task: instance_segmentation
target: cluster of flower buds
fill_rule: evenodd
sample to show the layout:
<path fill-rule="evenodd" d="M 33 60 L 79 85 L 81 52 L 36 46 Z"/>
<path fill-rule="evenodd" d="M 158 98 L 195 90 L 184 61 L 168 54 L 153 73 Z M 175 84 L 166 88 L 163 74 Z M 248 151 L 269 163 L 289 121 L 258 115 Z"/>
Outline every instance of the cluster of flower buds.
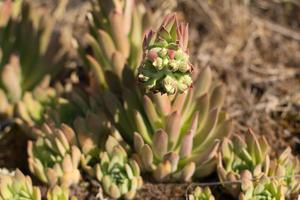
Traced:
<path fill-rule="evenodd" d="M 142 63 L 138 70 L 138 79 L 147 91 L 166 93 L 169 95 L 174 94 L 178 92 L 182 93 L 191 87 L 193 82 L 191 76 L 192 66 L 189 60 L 189 56 L 187 48 L 188 44 L 188 26 L 185 24 L 179 24 L 175 14 L 169 14 L 164 20 L 161 26 L 157 32 L 151 31 L 145 36 L 143 45 L 144 55 Z"/>

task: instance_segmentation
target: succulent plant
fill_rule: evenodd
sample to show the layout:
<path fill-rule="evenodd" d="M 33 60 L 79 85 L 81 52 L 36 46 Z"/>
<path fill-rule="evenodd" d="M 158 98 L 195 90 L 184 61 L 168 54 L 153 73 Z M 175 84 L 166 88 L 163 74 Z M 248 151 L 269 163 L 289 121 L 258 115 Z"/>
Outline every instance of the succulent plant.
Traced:
<path fill-rule="evenodd" d="M 299 178 L 294 177 L 300 173 L 300 163 L 299 159 L 295 156 L 293 156 L 290 148 L 289 147 L 284 151 L 282 152 L 280 156 L 276 159 L 271 161 L 269 170 L 268 175 L 268 176 L 273 177 L 278 177 L 277 181 L 281 182 L 282 184 L 286 189 L 286 196 L 289 196 L 293 194 L 299 194 L 300 192 L 300 183 Z"/>
<path fill-rule="evenodd" d="M 278 180 L 270 178 L 263 176 L 256 180 L 253 180 L 252 174 L 248 171 L 244 171 L 242 175 L 242 191 L 239 196 L 239 200 L 258 200 L 265 199 L 280 200 L 284 200 L 286 191 L 283 185 Z"/>
<path fill-rule="evenodd" d="M 80 161 L 81 153 L 79 149 L 76 145 L 76 139 L 74 131 L 68 125 L 62 124 L 60 128 L 56 128 L 50 125 L 43 124 L 41 133 L 42 132 L 44 135 L 39 136 L 36 141 L 28 141 L 28 154 L 29 156 L 28 161 L 30 170 L 41 182 L 45 183 L 50 186 L 53 186 L 57 184 L 64 187 L 68 187 L 79 182 L 81 176 L 78 168 Z"/>
<path fill-rule="evenodd" d="M 140 170 L 138 165 L 135 160 L 129 159 L 126 151 L 115 137 L 109 136 L 105 144 L 105 149 L 99 153 L 99 162 L 95 166 L 96 178 L 100 181 L 105 192 L 106 193 L 113 198 L 116 199 L 123 197 L 126 199 L 131 199 L 135 197 L 136 192 L 142 185 L 143 181 L 140 175 Z"/>
<path fill-rule="evenodd" d="M 177 181 L 175 180 L 189 181 L 193 175 L 200 177 L 204 177 L 210 174 L 215 170 L 217 151 L 219 145 L 219 141 L 230 134 L 231 130 L 231 121 L 221 109 L 225 93 L 223 85 L 215 83 L 212 85 L 210 68 L 206 67 L 198 75 L 193 88 L 188 93 L 178 94 L 174 96 L 170 96 L 157 94 L 149 95 L 136 95 L 135 91 L 124 88 L 124 103 L 120 102 L 117 97 L 110 92 L 103 93 L 104 104 L 108 111 L 109 117 L 127 142 L 133 145 L 136 153 L 135 157 L 144 172 L 152 172 L 157 181 Z"/>
<path fill-rule="evenodd" d="M 97 103 L 94 98 L 86 98 L 86 95 L 81 95 L 78 93 L 72 93 L 72 102 L 82 106 L 85 111 L 77 116 L 73 123 L 73 125 L 78 141 L 78 145 L 82 151 L 81 160 L 81 165 L 84 170 L 90 176 L 97 179 L 102 185 L 105 192 L 114 198 L 124 197 L 127 198 L 133 198 L 137 189 L 141 187 L 142 181 L 137 163 L 132 160 L 127 158 L 127 154 L 130 150 L 130 148 L 123 140 L 119 132 L 115 129 L 107 118 L 102 109 Z M 113 182 L 108 182 L 109 179 Z"/>
<path fill-rule="evenodd" d="M 70 199 L 70 193 L 69 189 L 65 187 L 61 187 L 57 185 L 53 186 L 55 187 L 49 189 L 47 193 L 47 200 L 77 200 L 77 198 L 75 197 L 71 197 Z"/>
<path fill-rule="evenodd" d="M 96 173 L 94 169 L 95 165 L 99 162 L 99 154 L 101 150 L 105 149 L 105 144 L 108 137 L 112 137 L 117 140 L 119 144 L 123 146 L 124 149 L 129 150 L 129 146 L 124 142 L 119 132 L 111 126 L 111 125 L 104 114 L 100 112 L 98 113 L 88 112 L 85 117 L 77 117 L 74 122 L 74 126 L 75 130 L 79 143 L 79 145 L 82 151 L 81 164 L 84 170 L 92 177 L 96 177 Z"/>
<path fill-rule="evenodd" d="M 118 80 L 122 79 L 123 75 L 122 76 L 126 64 L 134 71 L 139 64 L 142 57 L 142 39 L 144 32 L 151 22 L 150 13 L 149 11 L 141 1 L 129 0 L 120 1 L 110 0 L 100 0 L 98 1 L 92 1 L 92 11 L 87 16 L 90 27 L 90 33 L 85 35 L 84 42 L 91 48 L 91 53 L 87 53 L 84 49 L 84 45 L 78 45 L 79 52 L 88 67 L 93 70 L 94 74 L 102 87 L 106 88 L 121 87 L 118 84 Z"/>
<path fill-rule="evenodd" d="M 143 45 L 144 54 L 143 61 L 138 70 L 138 80 L 145 87 L 147 91 L 166 93 L 170 95 L 174 94 L 178 92 L 182 93 L 190 88 L 192 84 L 192 78 L 190 74 L 192 70 L 192 66 L 189 60 L 189 56 L 187 47 L 188 45 L 188 25 L 183 23 L 179 25 L 175 14 L 171 14 L 166 16 L 161 26 L 157 32 L 149 31 L 145 37 Z"/>
<path fill-rule="evenodd" d="M 192 193 L 192 194 L 189 195 L 188 200 L 215 200 L 215 199 L 209 188 L 210 187 L 205 187 L 204 189 L 198 186 L 197 186 Z"/>
<path fill-rule="evenodd" d="M 62 31 L 58 31 L 54 30 L 54 23 L 58 15 L 57 9 L 61 9 L 62 6 L 65 6 L 65 0 L 60 0 L 55 10 L 51 11 L 43 8 L 35 9 L 32 2 L 19 0 L 15 1 L 10 0 L 0 1 L 0 76 L 2 77 L 0 83 L 0 116 L 9 117 L 16 114 L 22 123 L 39 123 L 42 118 L 42 114 L 45 108 L 53 98 L 54 91 L 48 84 L 51 78 L 57 75 L 63 68 L 68 56 L 66 41 Z"/>
<path fill-rule="evenodd" d="M 238 182 L 241 178 L 241 174 L 245 173 L 249 174 L 256 179 L 258 179 L 263 176 L 267 176 L 270 164 L 270 160 L 269 155 L 270 148 L 264 136 L 259 137 L 254 134 L 250 128 L 244 139 L 240 136 L 236 134 L 230 139 L 225 137 L 220 148 L 220 153 L 218 165 L 217 169 L 219 178 L 221 182 L 230 181 L 234 182 Z M 241 190 L 240 184 L 224 184 L 224 186 L 227 190 L 230 193 L 234 196 L 237 197 Z"/>
<path fill-rule="evenodd" d="M 3 200 L 21 199 L 26 200 L 41 200 L 41 193 L 38 187 L 34 187 L 31 180 L 29 176 L 25 176 L 21 171 L 17 170 L 16 170 L 14 174 L 8 173 L 0 173 L 0 199 Z"/>
<path fill-rule="evenodd" d="M 183 180 L 188 181 L 195 174 L 199 177 L 207 176 L 215 170 L 217 151 L 220 139 L 230 134 L 231 124 L 226 114 L 221 111 L 224 95 L 224 85 L 212 83 L 211 71 L 207 66 L 197 77 L 193 88 L 188 92 L 171 96 L 156 94 L 145 95 L 137 86 L 134 73 L 131 72 L 138 67 L 139 60 L 133 49 L 141 44 L 141 33 L 145 30 L 141 18 L 147 18 L 147 11 L 141 3 L 133 4 L 131 0 L 125 1 L 99 1 L 94 4 L 92 12 L 87 16 L 90 23 L 90 34 L 85 37 L 87 43 L 91 51 L 87 56 L 79 44 L 79 50 L 87 64 L 93 70 L 97 84 L 101 86 L 102 108 L 106 109 L 108 117 L 125 141 L 134 146 L 137 153 L 135 157 L 143 171 L 153 172 L 158 181 L 173 180 Z M 186 26 L 178 25 L 175 16 L 168 16 L 162 27 L 170 30 L 170 26 L 177 30 L 170 33 L 176 33 L 175 41 L 180 38 L 180 42 L 175 42 L 175 46 L 182 48 L 186 54 L 187 37 Z M 161 140 L 165 144 L 159 144 L 159 139 L 167 135 L 167 139 Z M 157 150 L 162 147 L 164 149 L 158 154 Z M 163 47 L 171 48 L 172 44 Z M 186 55 L 182 52 L 179 57 Z M 192 65 L 187 61 L 188 67 Z M 137 45 L 131 45 L 135 41 Z M 122 28 L 124 24 L 127 28 Z"/>

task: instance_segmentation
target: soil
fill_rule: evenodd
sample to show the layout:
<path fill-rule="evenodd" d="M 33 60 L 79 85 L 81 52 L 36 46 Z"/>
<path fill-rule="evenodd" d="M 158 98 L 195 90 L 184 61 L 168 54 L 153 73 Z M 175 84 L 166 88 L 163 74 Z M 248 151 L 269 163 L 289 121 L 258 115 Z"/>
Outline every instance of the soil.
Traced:
<path fill-rule="evenodd" d="M 224 108 L 234 120 L 236 133 L 243 134 L 250 128 L 260 135 L 265 135 L 272 147 L 272 156 L 278 155 L 286 148 L 290 146 L 294 154 L 300 156 L 300 3 L 296 0 L 287 1 L 273 0 L 230 0 L 226 1 L 220 0 L 149 0 L 149 3 L 154 10 L 158 8 L 165 14 L 175 9 L 184 20 L 188 21 L 190 25 L 190 44 L 193 62 L 195 66 L 202 67 L 209 65 L 213 70 L 215 78 L 223 81 L 227 88 L 227 95 Z M 143 188 L 138 193 L 136 199 L 185 199 L 187 193 L 195 184 L 204 183 L 208 180 L 194 180 L 194 183 L 182 184 L 156 184 L 145 181 Z M 81 184 L 73 189 L 73 193 L 81 199 L 95 199 L 96 194 L 100 200 L 101 189 L 99 184 L 86 178 Z M 68 10 L 71 16 L 76 16 L 82 20 L 77 20 L 77 24 L 66 20 L 63 24 L 67 24 L 80 30 L 83 20 L 76 10 L 86 9 L 85 1 L 76 1 Z M 0 159 L 1 166 L 12 167 L 20 167 L 20 163 L 16 162 L 16 157 L 12 158 L 1 154 Z M 225 194 L 220 185 L 211 188 L 217 199 L 232 199 Z M 24 149 L 22 140 L 12 141 L 14 145 L 10 145 L 9 150 Z M 216 181 L 216 175 L 212 175 L 208 181 Z M 4 148 L 5 144 L 0 144 L 0 149 Z"/>

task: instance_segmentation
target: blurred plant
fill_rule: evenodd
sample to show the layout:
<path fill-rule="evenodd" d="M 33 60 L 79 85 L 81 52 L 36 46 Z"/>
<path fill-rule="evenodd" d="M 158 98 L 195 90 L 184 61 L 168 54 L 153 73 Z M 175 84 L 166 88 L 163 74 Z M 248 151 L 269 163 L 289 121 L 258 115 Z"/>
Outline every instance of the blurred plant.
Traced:
<path fill-rule="evenodd" d="M 21 68 L 19 71 L 15 72 L 17 77 L 12 80 L 21 80 L 16 82 L 16 84 L 20 84 L 18 88 L 21 91 L 26 91 L 31 90 L 43 79 L 45 74 L 55 75 L 62 70 L 67 57 L 68 42 L 65 33 L 62 31 L 59 32 L 54 30 L 54 25 L 58 16 L 57 10 L 63 9 L 61 7 L 66 5 L 66 0 L 60 0 L 55 9 L 51 11 L 43 8 L 35 9 L 33 4 L 28 1 L 18 0 L 14 1 L 6 0 L 0 4 L 3 15 L 1 15 L 0 32 L 1 55 L 0 64 L 1 72 L 5 65 L 9 62 L 10 58 L 13 54 L 17 54 L 20 58 L 20 64 Z M 5 73 L 12 73 L 11 71 Z M 18 95 L 21 96 L 22 93 Z"/>
<path fill-rule="evenodd" d="M 63 123 L 73 127 L 76 118 L 85 116 L 91 112 L 96 112 L 103 115 L 101 112 L 100 107 L 101 106 L 98 94 L 94 94 L 80 87 L 75 83 L 69 82 L 70 85 L 68 86 L 60 84 L 56 84 L 55 90 L 58 94 L 44 111 L 43 116 L 41 123 L 45 122 L 59 126 Z M 38 126 L 36 131 L 36 135 L 41 135 L 40 130 L 40 126 Z M 41 97 L 43 95 L 38 93 L 37 96 Z M 41 124 L 35 123 L 39 125 Z"/>
<path fill-rule="evenodd" d="M 286 189 L 287 190 L 286 195 L 289 196 L 293 194 L 299 194 L 300 192 L 300 181 L 295 176 L 299 174 L 300 174 L 300 163 L 297 157 L 293 156 L 290 148 L 289 147 L 276 159 L 271 161 L 268 176 L 273 177 L 279 177 L 277 181 L 283 182 L 282 184 Z"/>
<path fill-rule="evenodd" d="M 267 176 L 270 164 L 269 154 L 270 148 L 264 136 L 258 137 L 249 128 L 248 135 L 247 133 L 244 140 L 241 136 L 235 134 L 232 139 L 226 138 L 222 142 L 217 170 L 220 181 L 223 182 L 227 181 L 238 182 L 241 178 L 241 173 L 251 174 L 256 180 L 263 176 Z M 232 194 L 235 197 L 237 197 L 241 189 L 240 184 L 224 184 L 224 186 L 228 192 Z"/>
<path fill-rule="evenodd" d="M 2 102 L 6 108 L 10 108 L 10 112 L 14 110 L 14 114 L 18 117 L 14 120 L 30 137 L 36 137 L 39 133 L 38 127 L 42 125 L 46 120 L 51 119 L 52 121 L 63 122 L 67 122 L 69 117 L 68 111 L 75 112 L 74 105 L 72 109 L 70 103 L 67 99 L 61 98 L 59 92 L 56 88 L 49 87 L 50 83 L 50 76 L 44 76 L 44 78 L 33 90 L 29 91 L 24 91 L 24 93 L 20 99 L 16 100 L 15 104 L 11 104 L 7 101 Z M 18 72 L 20 69 L 20 65 L 19 60 L 17 56 L 11 56 L 10 63 L 4 67 L 4 72 L 7 69 L 16 69 Z M 9 78 L 10 75 L 14 76 L 15 72 L 9 75 L 4 73 L 6 75 L 3 79 Z M 3 94 L 3 100 L 5 97 L 5 93 L 1 93 L 1 88 L 0 90 L 0 96 Z M 13 86 L 14 81 L 8 83 Z M 11 88 L 13 92 L 15 92 L 14 88 Z M 52 111 L 55 110 L 55 112 Z"/>
<path fill-rule="evenodd" d="M 142 97 L 134 91 L 124 88 L 123 104 L 110 92 L 104 93 L 104 104 L 108 111 L 109 117 L 125 139 L 131 144 L 133 143 L 135 151 L 137 152 L 136 158 L 143 171 L 153 172 L 155 179 L 159 181 L 176 180 L 189 181 L 194 174 L 198 177 L 204 177 L 210 174 L 215 170 L 217 151 L 219 144 L 219 140 L 229 135 L 231 131 L 231 121 L 221 109 L 225 93 L 224 86 L 216 83 L 212 84 L 210 68 L 206 67 L 198 75 L 193 88 L 187 93 L 179 94 L 171 96 L 156 94 L 149 96 L 145 95 Z"/>
<path fill-rule="evenodd" d="M 178 92 L 182 93 L 191 87 L 192 81 L 190 74 L 192 70 L 192 66 L 189 60 L 189 56 L 187 47 L 188 45 L 188 25 L 183 23 L 179 25 L 175 14 L 171 14 L 166 16 L 158 32 L 150 31 L 145 37 L 143 46 L 144 54 L 143 61 L 139 68 L 138 79 L 148 91 L 166 93 L 169 95 L 174 94 Z"/>
<path fill-rule="evenodd" d="M 105 192 L 110 196 L 115 199 L 123 197 L 126 199 L 133 199 L 138 189 L 141 188 L 143 181 L 140 175 L 140 170 L 138 164 L 133 160 L 128 158 L 126 150 L 119 143 L 118 138 L 112 137 L 114 136 L 109 136 L 105 144 L 105 150 L 99 153 L 99 162 L 95 166 L 96 178 L 100 181 Z"/>
<path fill-rule="evenodd" d="M 242 191 L 239 196 L 239 200 L 258 200 L 265 199 L 280 200 L 284 200 L 285 198 L 285 192 L 284 185 L 281 184 L 278 180 L 270 178 L 263 176 L 260 178 L 254 181 L 252 175 L 249 171 L 244 171 L 242 174 Z"/>
<path fill-rule="evenodd" d="M 70 192 L 68 188 L 57 186 L 59 185 L 55 185 L 54 187 L 49 189 L 47 193 L 47 200 L 77 200 L 77 198 L 75 197 L 71 197 L 70 199 Z"/>
<path fill-rule="evenodd" d="M 35 9 L 33 3 L 29 1 L 16 0 L 16 1 L 6 0 L 0 2 L 0 73 L 1 77 L 0 86 L 0 115 L 6 117 L 10 117 L 16 113 L 20 114 L 21 122 L 32 124 L 33 123 L 40 123 L 42 119 L 42 114 L 46 106 L 51 103 L 55 94 L 53 89 L 49 88 L 50 76 L 55 77 L 63 68 L 68 56 L 68 49 L 66 35 L 63 31 L 58 31 L 54 30 L 54 25 L 59 14 L 58 10 L 62 10 L 66 3 L 66 0 L 60 0 L 56 8 L 51 12 L 44 8 Z"/>
<path fill-rule="evenodd" d="M 64 124 L 61 125 L 60 128 L 55 128 L 49 125 L 44 124 L 41 131 L 43 135 L 38 137 L 36 141 L 28 141 L 28 152 L 29 156 L 28 160 L 29 166 L 30 171 L 41 181 L 49 186 L 53 186 L 57 184 L 64 187 L 68 187 L 79 182 L 81 176 L 78 168 L 80 161 L 81 153 L 76 144 L 76 139 L 74 131 L 68 126 Z"/>
<path fill-rule="evenodd" d="M 93 71 L 100 85 L 105 88 L 109 87 L 112 88 L 119 87 L 119 80 L 122 79 L 124 70 L 126 64 L 134 71 L 139 64 L 142 56 L 142 40 L 143 34 L 151 22 L 150 12 L 141 1 L 129 0 L 120 1 L 108 0 L 99 0 L 97 1 L 92 1 L 92 11 L 87 16 L 90 27 L 90 33 L 84 36 L 84 40 L 92 52 L 88 54 L 82 47 L 82 45 L 79 46 L 79 51 L 83 59 L 86 63 Z M 129 79 L 128 74 L 125 78 Z"/>
<path fill-rule="evenodd" d="M 190 193 L 188 200 L 215 200 L 215 199 L 209 188 L 210 187 L 205 187 L 203 190 L 201 187 L 197 186 L 192 193 L 191 195 Z"/>
<path fill-rule="evenodd" d="M 16 121 L 23 129 L 27 133 L 33 137 L 37 137 L 38 133 L 37 127 L 43 124 L 47 119 L 47 115 L 46 117 L 47 110 L 51 110 L 53 109 L 58 110 L 63 104 L 63 99 L 58 96 L 54 88 L 49 87 L 50 80 L 49 77 L 45 77 L 45 78 L 39 85 L 35 87 L 35 89 L 29 92 L 25 92 L 21 100 L 16 103 L 14 109 L 15 109 L 15 113 L 18 117 Z"/>
<path fill-rule="evenodd" d="M 32 186 L 32 182 L 29 176 L 24 176 L 22 172 L 18 170 L 13 174 L 9 173 L 1 173 L 4 171 L 1 171 L 0 176 L 0 199 L 3 200 L 21 199 L 26 200 L 41 200 L 41 193 L 38 187 L 36 187 Z"/>

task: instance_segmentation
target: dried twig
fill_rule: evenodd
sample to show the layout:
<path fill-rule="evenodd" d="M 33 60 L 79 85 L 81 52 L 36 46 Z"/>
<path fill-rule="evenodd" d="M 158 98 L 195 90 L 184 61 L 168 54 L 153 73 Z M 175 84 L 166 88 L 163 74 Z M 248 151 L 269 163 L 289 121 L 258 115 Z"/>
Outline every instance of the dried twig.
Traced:
<path fill-rule="evenodd" d="M 269 29 L 278 33 L 286 37 L 287 37 L 291 38 L 295 40 L 299 40 L 300 42 L 300 32 L 295 31 L 286 27 L 280 25 L 258 17 L 256 16 L 252 16 L 254 21 L 255 22 L 260 25 L 262 25 Z"/>
<path fill-rule="evenodd" d="M 211 21 L 215 26 L 220 33 L 224 32 L 224 27 L 222 22 L 218 15 L 215 11 L 210 8 L 207 1 L 199 0 L 196 1 L 199 6 L 204 13 L 208 16 Z"/>

